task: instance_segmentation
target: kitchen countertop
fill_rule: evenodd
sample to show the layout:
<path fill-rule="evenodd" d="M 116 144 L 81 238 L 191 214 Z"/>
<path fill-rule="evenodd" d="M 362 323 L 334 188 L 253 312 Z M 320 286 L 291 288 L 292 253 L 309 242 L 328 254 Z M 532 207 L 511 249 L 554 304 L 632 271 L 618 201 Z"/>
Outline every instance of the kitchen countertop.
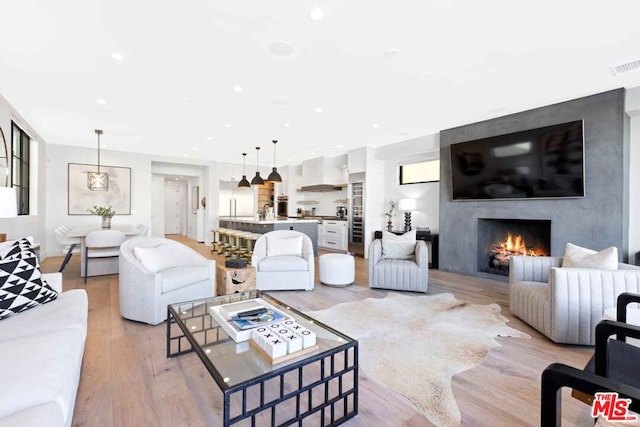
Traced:
<path fill-rule="evenodd" d="M 335 216 L 319 216 L 315 215 L 317 216 L 307 216 L 303 218 L 310 219 L 315 219 L 319 221 L 320 223 L 324 220 L 337 221 L 348 221 L 348 218 L 342 218 Z"/>
<path fill-rule="evenodd" d="M 219 217 L 219 220 L 223 220 L 239 222 L 251 224 L 275 224 L 298 223 L 318 223 L 318 218 L 289 218 L 285 219 L 283 218 L 267 220 L 258 220 L 251 217 L 235 217 L 237 218 L 229 217 Z"/>

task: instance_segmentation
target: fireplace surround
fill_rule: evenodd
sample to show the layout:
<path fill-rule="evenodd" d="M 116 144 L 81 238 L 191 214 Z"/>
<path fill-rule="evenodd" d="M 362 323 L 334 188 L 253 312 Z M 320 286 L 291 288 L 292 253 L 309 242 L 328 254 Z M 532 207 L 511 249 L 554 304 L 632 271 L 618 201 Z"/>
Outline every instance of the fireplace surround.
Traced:
<path fill-rule="evenodd" d="M 553 225 L 550 247 L 550 256 L 562 256 L 567 242 L 598 250 L 613 246 L 617 247 L 621 261 L 628 259 L 628 240 L 629 208 L 628 190 L 629 166 L 629 116 L 625 114 L 624 105 L 625 89 L 618 89 L 598 94 L 441 131 L 439 135 L 440 145 L 441 177 L 439 191 L 439 231 L 440 239 L 439 270 L 507 282 L 507 277 L 478 271 L 477 239 L 478 218 L 497 218 L 549 219 Z M 452 201 L 449 144 L 565 122 L 582 119 L 584 125 L 585 179 L 585 197 L 554 199 Z"/>

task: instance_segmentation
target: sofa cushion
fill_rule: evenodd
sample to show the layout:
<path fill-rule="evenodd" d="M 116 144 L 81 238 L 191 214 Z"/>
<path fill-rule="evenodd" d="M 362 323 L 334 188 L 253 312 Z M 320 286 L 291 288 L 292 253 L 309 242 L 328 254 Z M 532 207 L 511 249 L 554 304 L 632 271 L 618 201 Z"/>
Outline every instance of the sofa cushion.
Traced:
<path fill-rule="evenodd" d="M 44 334 L 59 330 L 70 329 L 80 331 L 84 340 L 87 332 L 87 323 L 88 305 L 87 294 L 84 289 L 74 289 L 59 294 L 56 300 L 48 304 L 41 305 L 18 315 L 3 320 L 0 324 L 0 342 L 32 335 Z"/>
<path fill-rule="evenodd" d="M 188 266 L 176 267 L 164 270 L 158 273 L 161 284 L 161 291 L 163 294 L 169 292 L 203 281 L 209 280 L 209 265 L 203 265 L 201 266 Z"/>
<path fill-rule="evenodd" d="M 386 231 L 382 231 L 382 258 L 391 259 L 411 259 L 414 257 L 416 242 L 416 229 L 399 236 Z"/>
<path fill-rule="evenodd" d="M 134 247 L 133 250 L 135 257 L 141 262 L 144 267 L 154 274 L 161 271 L 180 265 L 180 260 L 168 245 L 162 244 L 154 247 Z"/>
<path fill-rule="evenodd" d="M 618 252 L 616 247 L 609 247 L 599 252 L 568 243 L 565 245 L 565 251 L 562 264 L 562 267 L 577 268 L 588 268 L 599 269 L 618 270 Z"/>
<path fill-rule="evenodd" d="M 309 267 L 308 262 L 303 258 L 299 256 L 283 255 L 285 256 L 274 256 L 263 258 L 258 264 L 258 272 L 280 272 L 303 271 L 308 271 Z"/>
<path fill-rule="evenodd" d="M 295 256 L 302 257 L 303 240 L 303 236 L 299 236 L 284 238 L 279 238 L 267 236 L 267 257 L 278 256 Z"/>
<path fill-rule="evenodd" d="M 39 335 L 20 338 L 0 342 L 0 352 L 2 359 L 0 366 L 0 377 L 4 386 L 0 388 L 0 418 L 24 409 L 49 402 L 55 402 L 61 409 L 65 425 L 70 425 L 70 419 L 75 402 L 84 347 L 84 341 L 79 330 L 63 330 Z"/>
<path fill-rule="evenodd" d="M 4 253 L 0 263 L 0 320 L 7 318 L 12 315 L 51 301 L 57 298 L 58 293 L 46 284 L 42 279 L 42 275 L 36 255 L 27 239 L 19 239 Z"/>

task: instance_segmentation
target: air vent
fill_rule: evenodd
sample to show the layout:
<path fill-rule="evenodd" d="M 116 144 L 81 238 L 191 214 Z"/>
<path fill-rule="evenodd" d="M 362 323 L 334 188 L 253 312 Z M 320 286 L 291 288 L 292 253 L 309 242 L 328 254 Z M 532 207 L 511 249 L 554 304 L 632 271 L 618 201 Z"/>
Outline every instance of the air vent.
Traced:
<path fill-rule="evenodd" d="M 635 60 L 630 62 L 622 64 L 617 65 L 611 68 L 615 76 L 616 75 L 634 71 L 636 71 L 640 70 L 640 60 Z"/>

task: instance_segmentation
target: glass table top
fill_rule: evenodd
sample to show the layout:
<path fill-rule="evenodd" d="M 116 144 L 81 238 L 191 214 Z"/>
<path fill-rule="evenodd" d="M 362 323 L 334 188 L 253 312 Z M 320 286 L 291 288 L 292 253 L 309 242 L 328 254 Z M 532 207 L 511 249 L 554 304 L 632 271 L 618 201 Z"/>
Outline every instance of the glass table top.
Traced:
<path fill-rule="evenodd" d="M 250 381 L 305 359 L 354 342 L 351 338 L 303 314 L 265 293 L 250 291 L 206 299 L 174 304 L 169 306 L 176 321 L 182 324 L 198 345 L 196 351 L 222 390 Z M 319 347 L 317 351 L 297 357 L 291 360 L 273 365 L 253 349 L 248 341 L 237 343 L 221 328 L 210 314 L 210 307 L 256 298 L 261 298 L 303 326 L 316 334 L 316 340 Z M 179 328 L 178 324 L 170 324 L 171 328 Z"/>

